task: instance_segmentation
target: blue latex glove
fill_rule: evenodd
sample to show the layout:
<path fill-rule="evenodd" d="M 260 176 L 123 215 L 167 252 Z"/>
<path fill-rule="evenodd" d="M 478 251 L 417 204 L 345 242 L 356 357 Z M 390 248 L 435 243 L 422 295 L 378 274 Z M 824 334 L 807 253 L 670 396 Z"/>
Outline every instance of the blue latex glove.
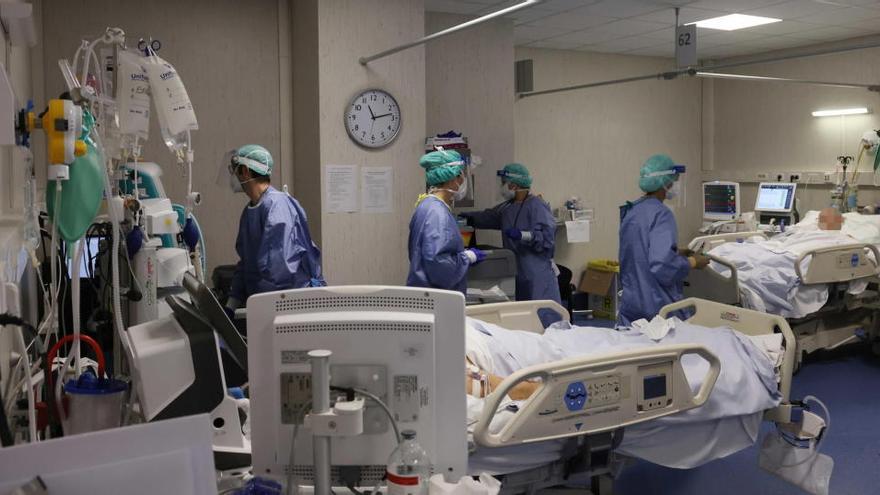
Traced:
<path fill-rule="evenodd" d="M 515 241 L 518 241 L 522 239 L 522 232 L 518 229 L 514 228 L 510 228 L 503 231 L 504 235 Z"/>
<path fill-rule="evenodd" d="M 476 257 L 476 262 L 474 263 L 478 263 L 486 259 L 487 255 L 481 250 L 477 248 L 470 248 L 466 251 L 469 251 L 473 253 Z"/>
<path fill-rule="evenodd" d="M 223 309 L 225 313 L 231 321 L 235 321 L 235 310 L 232 309 L 228 307 L 224 306 Z"/>

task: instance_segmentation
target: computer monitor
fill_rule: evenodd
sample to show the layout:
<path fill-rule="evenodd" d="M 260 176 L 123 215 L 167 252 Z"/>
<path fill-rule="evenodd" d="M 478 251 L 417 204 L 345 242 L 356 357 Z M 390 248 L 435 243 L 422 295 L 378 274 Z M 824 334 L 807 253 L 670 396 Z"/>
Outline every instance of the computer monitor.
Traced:
<path fill-rule="evenodd" d="M 733 220 L 738 219 L 741 213 L 740 206 L 740 184 L 735 182 L 714 181 L 703 183 L 703 219 L 709 221 Z"/>
<path fill-rule="evenodd" d="M 755 206 L 755 212 L 778 213 L 789 214 L 793 212 L 796 187 L 797 183 L 760 183 Z"/>
<path fill-rule="evenodd" d="M 255 476 L 292 474 L 301 484 L 311 485 L 314 481 L 312 432 L 301 424 L 311 401 L 311 377 L 308 351 L 331 350 L 330 361 L 331 385 L 365 389 L 385 401 L 401 428 L 416 430 L 418 443 L 427 451 L 436 472 L 456 481 L 467 472 L 466 400 L 463 388 L 465 319 L 463 295 L 457 292 L 418 288 L 371 286 L 341 286 L 289 290 L 250 296 L 247 311 L 253 466 Z M 363 420 L 364 432 L 360 436 L 331 438 L 331 479 L 339 487 L 339 467 L 359 466 L 361 486 L 371 486 L 384 476 L 388 459 L 397 444 L 388 416 L 373 402 L 367 399 Z"/>

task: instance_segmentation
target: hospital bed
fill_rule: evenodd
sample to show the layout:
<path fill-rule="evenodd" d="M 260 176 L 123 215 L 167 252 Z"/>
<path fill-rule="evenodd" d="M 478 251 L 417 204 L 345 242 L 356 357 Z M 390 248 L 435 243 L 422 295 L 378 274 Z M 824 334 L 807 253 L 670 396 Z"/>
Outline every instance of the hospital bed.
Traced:
<path fill-rule="evenodd" d="M 795 364 L 796 370 L 805 355 L 821 349 L 832 349 L 857 340 L 877 336 L 879 300 L 876 286 L 880 279 L 880 252 L 875 244 L 854 242 L 805 250 L 799 253 L 793 262 L 793 269 L 801 286 L 827 285 L 829 299 L 818 311 L 789 319 L 791 327 L 797 337 L 798 347 Z M 731 260 L 711 254 L 706 255 L 726 272 L 722 274 L 714 269 L 692 270 L 685 283 L 684 292 L 686 297 L 699 297 L 730 305 L 745 305 L 737 268 Z M 727 243 L 758 242 L 769 240 L 765 232 L 755 231 L 701 236 L 694 239 L 688 246 L 692 251 L 706 253 Z M 854 295 L 848 289 L 851 282 L 860 282 L 868 284 L 869 289 Z"/>
<path fill-rule="evenodd" d="M 589 479 L 594 493 L 605 493 L 610 490 L 612 476 L 620 467 L 622 459 L 613 452 L 621 441 L 627 423 L 594 423 L 577 432 L 541 428 L 546 422 L 542 400 L 551 395 L 555 377 L 573 373 L 579 369 L 588 369 L 592 366 L 607 373 L 626 359 L 638 359 L 638 352 L 629 351 L 612 356 L 596 356 L 572 359 L 525 368 L 507 377 L 487 399 L 479 422 L 475 425 L 473 436 L 477 445 L 493 448 L 507 448 L 508 455 L 516 455 L 515 446 L 524 446 L 526 455 L 542 455 L 540 447 L 547 440 L 568 438 L 569 442 L 558 450 L 560 458 L 541 466 L 501 476 L 503 491 L 510 493 L 533 493 L 544 488 L 569 483 L 573 480 Z M 746 335 L 753 336 L 782 333 L 784 352 L 778 372 L 781 400 L 780 405 L 764 412 L 764 419 L 781 423 L 791 422 L 791 406 L 789 399 L 792 372 L 794 367 L 796 340 L 788 324 L 782 317 L 699 299 L 687 299 L 663 308 L 659 314 L 665 316 L 684 308 L 692 308 L 693 314 L 688 322 L 705 327 L 729 327 Z M 537 311 L 550 309 L 557 312 L 563 320 L 568 321 L 567 311 L 551 301 L 532 301 L 482 305 L 467 308 L 467 316 L 507 328 L 540 333 L 545 332 Z M 543 385 L 498 432 L 494 422 L 507 392 L 520 383 L 540 376 Z M 712 363 L 715 357 L 703 349 L 665 349 L 670 346 L 658 346 L 660 354 L 671 353 L 679 358 L 689 352 L 695 352 Z M 682 410 L 698 406 L 706 400 L 701 389 Z M 704 387 L 718 377 L 716 373 L 703 382 Z"/>

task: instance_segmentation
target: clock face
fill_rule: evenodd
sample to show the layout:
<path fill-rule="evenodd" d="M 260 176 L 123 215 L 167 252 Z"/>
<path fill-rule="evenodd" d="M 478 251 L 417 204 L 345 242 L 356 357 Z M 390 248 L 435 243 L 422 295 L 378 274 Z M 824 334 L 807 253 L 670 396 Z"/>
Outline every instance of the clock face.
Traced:
<path fill-rule="evenodd" d="M 379 148 L 389 145 L 397 136 L 401 126 L 401 112 L 397 102 L 390 94 L 382 90 L 374 89 L 362 92 L 353 99 L 347 108 L 344 115 L 346 128 L 349 135 L 357 144 L 370 148 Z"/>

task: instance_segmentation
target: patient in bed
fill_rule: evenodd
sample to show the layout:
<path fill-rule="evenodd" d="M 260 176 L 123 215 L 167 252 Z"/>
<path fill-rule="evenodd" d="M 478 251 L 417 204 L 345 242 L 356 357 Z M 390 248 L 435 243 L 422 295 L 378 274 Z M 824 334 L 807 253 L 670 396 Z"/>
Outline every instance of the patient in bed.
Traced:
<path fill-rule="evenodd" d="M 565 323 L 554 324 L 542 334 L 513 330 L 469 318 L 466 333 L 466 354 L 471 371 L 475 366 L 489 377 L 489 391 L 498 385 L 502 378 L 524 367 L 578 356 L 616 352 L 659 345 L 689 343 L 701 344 L 718 356 L 722 363 L 722 369 L 709 400 L 700 407 L 627 428 L 618 452 L 670 467 L 689 468 L 733 453 L 753 444 L 757 436 L 764 411 L 779 404 L 776 368 L 782 352 L 782 337 L 778 334 L 763 336 L 756 340 L 728 328 L 707 328 L 673 319 L 674 328 L 658 342 L 636 330 L 620 331 L 603 328 L 578 327 Z M 478 449 L 470 461 L 472 471 L 509 472 L 516 448 L 503 449 L 507 455 L 501 456 L 493 449 Z M 526 382 L 523 387 L 511 393 L 501 412 L 493 420 L 490 429 L 497 432 L 515 414 L 511 407 L 530 396 L 540 385 Z M 686 355 L 681 361 L 693 394 L 697 392 L 708 370 L 708 363 L 698 356 Z M 484 401 L 471 394 L 468 398 L 468 417 L 471 424 L 478 421 Z M 531 466 L 535 459 L 524 459 L 518 467 Z M 468 394 L 475 390 L 472 379 L 465 384 Z M 544 450 L 559 443 L 541 442 Z M 491 463 L 504 457 L 504 467 Z"/>

